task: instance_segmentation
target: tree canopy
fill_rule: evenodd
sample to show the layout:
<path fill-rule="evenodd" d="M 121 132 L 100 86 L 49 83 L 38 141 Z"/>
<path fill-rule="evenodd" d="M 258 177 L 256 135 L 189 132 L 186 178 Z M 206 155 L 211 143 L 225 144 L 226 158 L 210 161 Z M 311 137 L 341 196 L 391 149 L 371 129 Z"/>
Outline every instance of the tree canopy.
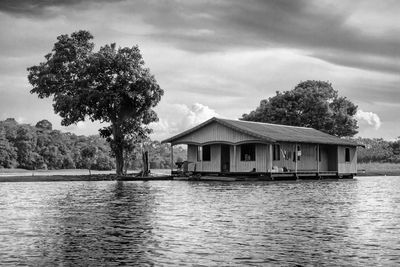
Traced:
<path fill-rule="evenodd" d="M 15 168 L 15 167 L 27 169 L 63 169 L 86 168 L 84 157 L 81 152 L 88 146 L 94 147 L 96 152 L 95 159 L 91 165 L 92 169 L 101 170 L 110 170 L 115 167 L 115 162 L 110 156 L 110 148 L 105 140 L 99 136 L 79 136 L 69 133 L 63 133 L 57 130 L 48 129 L 50 122 L 43 120 L 39 122 L 34 126 L 27 124 L 19 124 L 13 119 L 8 119 L 4 121 L 0 121 L 0 168 Z M 43 128 L 43 124 L 48 126 Z"/>
<path fill-rule="evenodd" d="M 243 114 L 241 120 L 272 123 L 314 128 L 339 137 L 350 137 L 355 135 L 358 131 L 357 120 L 354 118 L 358 107 L 345 97 L 339 96 L 338 91 L 333 89 L 332 85 L 329 82 L 309 80 L 304 82 L 300 82 L 293 90 L 281 92 L 277 91 L 275 96 L 269 98 L 261 101 L 259 107 L 247 114 Z"/>
<path fill-rule="evenodd" d="M 163 91 L 157 83 L 154 77 L 146 67 L 138 46 L 119 48 L 114 44 L 102 46 L 96 53 L 94 49 L 93 36 L 87 31 L 79 31 L 68 35 L 59 36 L 51 52 L 45 56 L 46 61 L 28 68 L 28 79 L 33 87 L 30 93 L 35 93 L 41 98 L 53 96 L 54 111 L 62 117 L 62 125 L 70 125 L 87 119 L 109 123 L 107 127 L 100 130 L 100 134 L 110 142 L 112 150 L 116 158 L 117 174 L 123 174 L 123 151 L 133 136 L 146 136 L 151 130 L 145 126 L 159 119 L 153 109 L 160 101 Z"/>

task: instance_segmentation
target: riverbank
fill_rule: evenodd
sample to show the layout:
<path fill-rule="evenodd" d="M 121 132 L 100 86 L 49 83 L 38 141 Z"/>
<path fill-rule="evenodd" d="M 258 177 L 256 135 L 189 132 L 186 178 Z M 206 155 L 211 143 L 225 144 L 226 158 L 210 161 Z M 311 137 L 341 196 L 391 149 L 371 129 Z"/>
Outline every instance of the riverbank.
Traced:
<path fill-rule="evenodd" d="M 44 182 L 77 181 L 109 181 L 113 180 L 136 181 L 163 180 L 172 180 L 169 169 L 161 169 L 151 170 L 153 177 L 134 177 L 139 171 L 132 170 L 128 171 L 128 175 L 123 177 L 119 177 L 115 174 L 115 170 L 109 171 L 92 171 L 90 176 L 88 170 L 78 170 L 74 169 L 64 170 L 35 170 L 35 171 L 19 169 L 0 169 L 0 182 Z M 375 176 L 400 176 L 400 164 L 386 163 L 366 163 L 368 164 L 359 163 L 359 171 L 356 177 Z"/>
<path fill-rule="evenodd" d="M 400 176 L 400 164 L 396 163 L 358 163 L 358 168 L 359 172 L 358 172 L 357 176 Z"/>
<path fill-rule="evenodd" d="M 152 177 L 135 177 L 140 172 L 136 170 L 129 170 L 127 176 L 120 177 L 115 174 L 115 170 L 107 171 L 91 171 L 91 176 L 87 170 L 78 169 L 56 170 L 39 170 L 9 169 L 0 169 L 0 182 L 49 182 L 72 181 L 100 181 L 123 180 L 136 180 L 140 181 L 149 180 L 169 180 L 173 178 L 169 174 L 171 170 L 152 170 Z"/>

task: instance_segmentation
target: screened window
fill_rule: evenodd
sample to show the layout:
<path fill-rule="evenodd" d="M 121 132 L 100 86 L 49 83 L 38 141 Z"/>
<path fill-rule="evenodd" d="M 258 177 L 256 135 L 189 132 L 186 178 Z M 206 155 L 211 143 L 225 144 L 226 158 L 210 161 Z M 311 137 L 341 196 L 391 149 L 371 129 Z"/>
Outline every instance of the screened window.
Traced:
<path fill-rule="evenodd" d="M 210 161 L 211 159 L 211 151 L 210 147 L 211 149 L 210 145 L 205 145 L 204 147 L 203 145 L 203 149 L 202 153 L 203 157 L 202 156 L 203 161 Z"/>
<path fill-rule="evenodd" d="M 350 149 L 349 148 L 345 148 L 345 162 L 350 162 Z"/>
<path fill-rule="evenodd" d="M 280 159 L 280 145 L 278 144 L 274 145 L 273 146 L 273 160 L 275 161 L 279 161 Z"/>
<path fill-rule="evenodd" d="M 255 161 L 255 144 L 245 144 L 240 146 L 241 148 L 241 161 Z"/>

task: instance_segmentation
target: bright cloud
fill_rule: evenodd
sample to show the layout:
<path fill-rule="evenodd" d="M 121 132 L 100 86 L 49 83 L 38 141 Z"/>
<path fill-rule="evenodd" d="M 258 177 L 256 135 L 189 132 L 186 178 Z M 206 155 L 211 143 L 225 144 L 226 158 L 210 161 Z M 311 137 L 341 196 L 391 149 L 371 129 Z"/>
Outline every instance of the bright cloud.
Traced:
<path fill-rule="evenodd" d="M 376 114 L 372 112 L 367 112 L 360 110 L 358 110 L 356 114 L 356 117 L 358 121 L 362 124 L 366 124 L 373 127 L 375 130 L 379 129 L 381 125 L 381 121 L 379 116 Z"/>
<path fill-rule="evenodd" d="M 152 135 L 152 139 L 162 140 L 195 126 L 213 117 L 219 117 L 219 114 L 213 109 L 205 105 L 199 103 L 195 103 L 190 107 L 184 104 L 173 104 L 168 107 L 168 110 L 166 110 L 159 112 L 160 121 L 151 125 L 154 132 Z"/>

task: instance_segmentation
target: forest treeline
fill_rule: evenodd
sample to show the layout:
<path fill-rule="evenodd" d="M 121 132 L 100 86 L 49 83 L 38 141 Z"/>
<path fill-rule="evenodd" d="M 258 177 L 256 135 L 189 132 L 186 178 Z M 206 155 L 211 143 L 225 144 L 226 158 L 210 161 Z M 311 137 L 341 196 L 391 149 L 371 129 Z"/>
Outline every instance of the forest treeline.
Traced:
<path fill-rule="evenodd" d="M 115 160 L 113 156 L 109 145 L 106 140 L 98 135 L 88 136 L 77 135 L 70 133 L 64 133 L 58 130 L 53 130 L 50 122 L 46 120 L 41 120 L 34 126 L 27 124 L 19 124 L 13 117 L 0 122 L 0 168 L 48 169 L 79 169 L 110 170 L 115 168 Z M 170 168 L 170 145 L 150 140 L 145 142 L 143 148 L 139 148 L 127 155 L 126 168 L 141 168 L 141 155 L 142 149 L 149 151 L 149 162 L 151 168 Z M 186 151 L 182 148 L 178 147 L 174 152 L 174 159 L 178 160 L 186 158 Z"/>
<path fill-rule="evenodd" d="M 108 143 L 98 135 L 88 136 L 77 135 L 70 133 L 64 133 L 58 130 L 53 130 L 50 122 L 46 120 L 41 120 L 34 126 L 27 124 L 19 124 L 13 117 L 0 122 L 0 168 L 48 169 L 79 169 L 110 170 L 115 168 L 115 161 Z M 365 148 L 360 147 L 358 150 L 358 162 L 362 163 L 375 162 L 383 162 L 400 163 L 400 139 L 393 141 L 387 141 L 383 139 L 373 138 L 375 139 L 359 137 L 355 139 L 358 143 L 366 145 Z M 157 169 L 170 168 L 170 144 L 162 144 L 158 141 L 147 140 L 142 147 L 138 146 L 133 152 L 126 156 L 126 168 L 131 169 L 139 169 L 142 165 L 141 153 L 144 151 L 149 151 L 149 163 L 151 169 Z M 174 161 L 178 161 L 186 159 L 186 149 L 179 146 L 174 149 Z M 88 151 L 94 151 L 91 155 Z"/>
<path fill-rule="evenodd" d="M 375 162 L 388 163 L 400 163 L 400 137 L 395 141 L 387 141 L 381 138 L 362 138 L 360 137 L 355 139 L 358 143 L 363 144 L 366 148 L 359 148 L 357 153 L 358 157 L 358 162 L 363 163 Z"/>

